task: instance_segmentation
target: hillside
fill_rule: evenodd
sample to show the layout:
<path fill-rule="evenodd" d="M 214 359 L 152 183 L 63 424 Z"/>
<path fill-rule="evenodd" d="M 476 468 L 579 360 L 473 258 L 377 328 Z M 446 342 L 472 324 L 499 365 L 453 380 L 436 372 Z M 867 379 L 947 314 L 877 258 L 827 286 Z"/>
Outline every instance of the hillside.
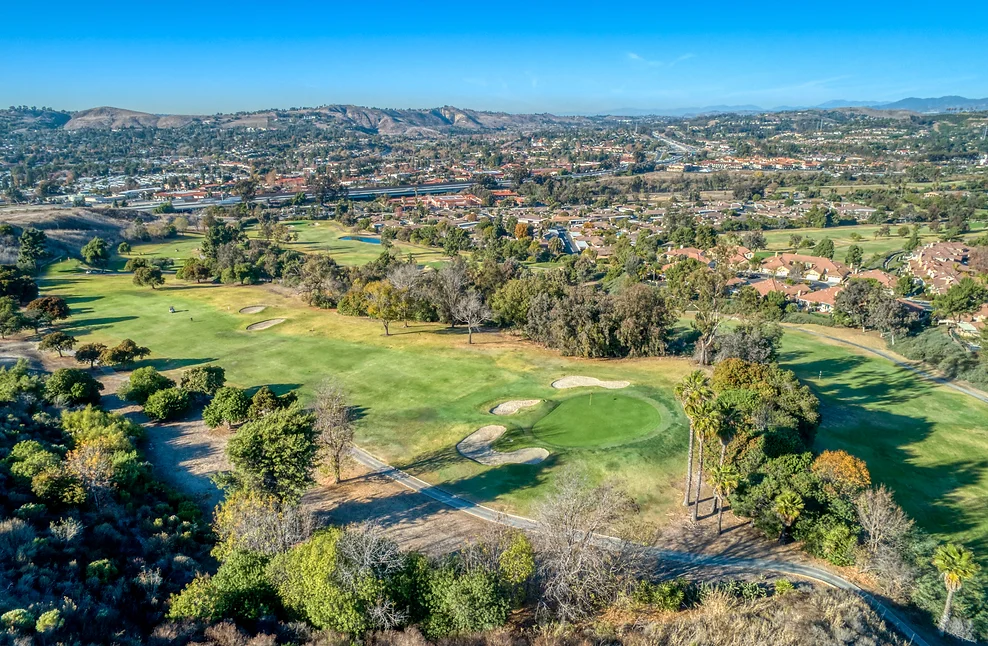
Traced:
<path fill-rule="evenodd" d="M 388 135 L 430 135 L 457 130 L 522 130 L 554 125 L 578 125 L 590 122 L 583 117 L 562 117 L 545 114 L 528 115 L 466 110 L 448 106 L 431 109 L 384 109 L 347 105 L 330 105 L 313 109 L 277 110 L 218 115 L 209 117 L 189 115 L 158 115 L 105 106 L 73 113 L 71 119 L 63 126 L 65 130 L 147 128 L 179 128 L 196 123 L 212 124 L 224 128 L 244 128 L 275 129 L 288 126 L 303 120 L 324 127 L 334 127 Z"/>

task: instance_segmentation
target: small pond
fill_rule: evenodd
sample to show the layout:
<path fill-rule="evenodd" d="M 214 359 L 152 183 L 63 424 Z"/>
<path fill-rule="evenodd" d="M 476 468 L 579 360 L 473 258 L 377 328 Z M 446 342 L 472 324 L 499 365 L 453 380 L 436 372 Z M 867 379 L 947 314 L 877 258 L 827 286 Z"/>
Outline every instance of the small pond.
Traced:
<path fill-rule="evenodd" d="M 338 239 L 342 240 L 355 241 L 371 244 L 376 244 L 380 246 L 381 242 L 379 238 L 363 236 L 343 236 Z"/>

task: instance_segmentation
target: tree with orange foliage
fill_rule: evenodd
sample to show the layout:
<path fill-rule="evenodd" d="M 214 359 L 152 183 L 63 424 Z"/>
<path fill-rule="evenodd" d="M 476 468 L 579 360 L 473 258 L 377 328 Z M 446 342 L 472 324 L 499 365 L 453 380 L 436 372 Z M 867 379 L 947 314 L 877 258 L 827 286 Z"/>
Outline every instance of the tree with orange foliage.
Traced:
<path fill-rule="evenodd" d="M 515 225 L 514 236 L 515 234 L 516 239 L 521 239 L 530 237 L 529 225 L 521 222 L 520 222 Z"/>
<path fill-rule="evenodd" d="M 828 450 L 821 453 L 814 461 L 811 466 L 811 471 L 823 481 L 826 487 L 843 494 L 853 494 L 871 485 L 870 474 L 864 461 L 842 450 L 832 451 Z"/>

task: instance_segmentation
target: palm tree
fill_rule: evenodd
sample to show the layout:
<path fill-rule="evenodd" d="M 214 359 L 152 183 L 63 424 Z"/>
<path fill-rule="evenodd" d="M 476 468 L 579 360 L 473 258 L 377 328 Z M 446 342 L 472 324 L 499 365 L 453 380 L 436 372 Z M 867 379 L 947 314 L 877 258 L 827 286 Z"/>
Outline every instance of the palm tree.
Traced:
<path fill-rule="evenodd" d="M 774 511 L 779 517 L 783 524 L 779 540 L 780 544 L 785 544 L 785 539 L 789 530 L 804 508 L 804 503 L 801 497 L 795 492 L 791 490 L 787 490 L 778 495 L 774 502 Z"/>
<path fill-rule="evenodd" d="M 718 435 L 722 421 L 720 407 L 710 401 L 703 401 L 697 406 L 692 419 L 698 444 L 698 460 L 695 498 L 693 504 L 692 519 L 695 523 L 698 518 L 698 507 L 700 499 L 703 475 L 704 452 L 703 447 L 705 439 L 710 439 Z"/>
<path fill-rule="evenodd" d="M 940 634 L 944 634 L 950 617 L 954 594 L 960 589 L 964 581 L 973 577 L 979 570 L 979 565 L 975 562 L 973 553 L 962 546 L 954 544 L 948 544 L 937 548 L 934 555 L 933 562 L 942 575 L 947 591 L 947 596 L 943 612 L 938 625 Z"/>
<path fill-rule="evenodd" d="M 703 371 L 698 370 L 687 375 L 681 383 L 676 386 L 675 395 L 682 403 L 689 421 L 689 442 L 687 471 L 683 505 L 687 507 L 690 503 L 690 494 L 693 482 L 694 434 L 693 411 L 699 402 L 711 398 L 713 394 L 709 384 L 709 379 Z"/>
<path fill-rule="evenodd" d="M 714 506 L 717 513 L 718 531 L 718 535 L 722 535 L 722 517 L 724 505 L 724 499 L 734 491 L 740 483 L 740 475 L 736 468 L 731 464 L 725 465 L 721 464 L 711 469 L 711 482 L 713 486 L 715 494 L 715 501 Z"/>

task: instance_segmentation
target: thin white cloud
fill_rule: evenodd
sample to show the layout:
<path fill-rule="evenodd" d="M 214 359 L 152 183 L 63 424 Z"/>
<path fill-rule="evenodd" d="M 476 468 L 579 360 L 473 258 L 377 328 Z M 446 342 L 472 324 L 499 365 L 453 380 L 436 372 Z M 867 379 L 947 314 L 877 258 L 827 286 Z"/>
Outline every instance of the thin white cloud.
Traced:
<path fill-rule="evenodd" d="M 677 64 L 695 57 L 694 53 L 686 53 L 668 61 L 649 59 L 635 52 L 627 52 L 627 58 L 637 64 L 644 65 L 648 67 L 673 67 Z"/>

